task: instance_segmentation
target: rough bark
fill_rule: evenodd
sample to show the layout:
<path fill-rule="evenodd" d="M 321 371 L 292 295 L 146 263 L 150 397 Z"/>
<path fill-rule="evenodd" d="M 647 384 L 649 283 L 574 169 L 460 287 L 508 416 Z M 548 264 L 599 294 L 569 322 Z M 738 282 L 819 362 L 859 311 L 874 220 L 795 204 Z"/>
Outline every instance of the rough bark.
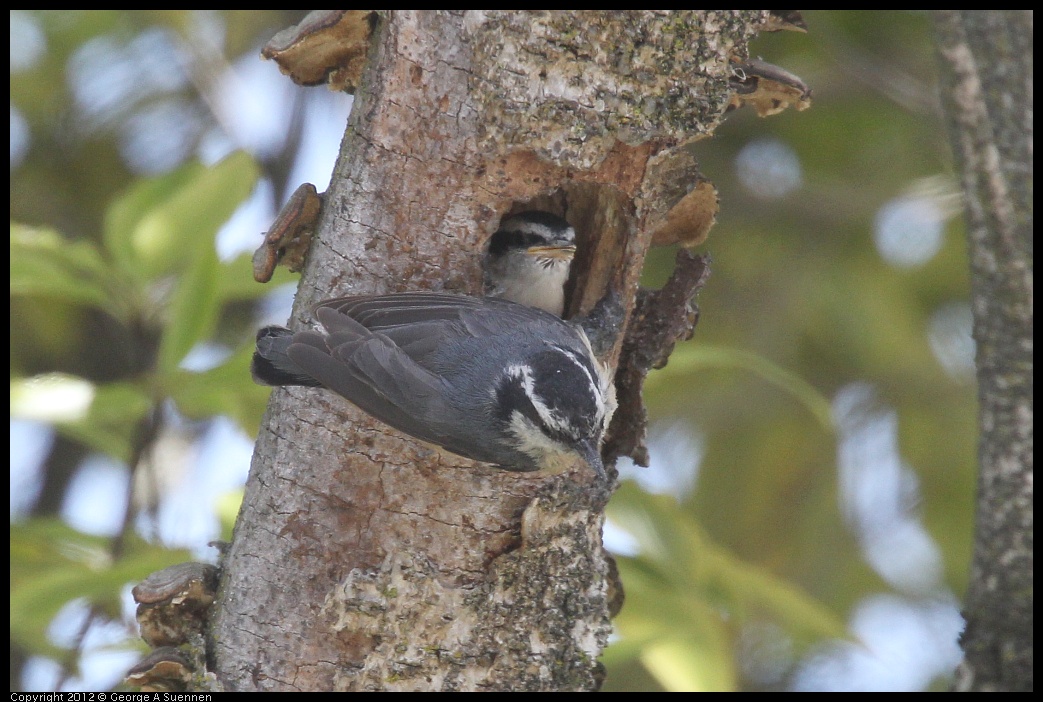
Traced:
<path fill-rule="evenodd" d="M 745 59 L 746 43 L 768 16 L 767 11 L 486 12 L 397 11 L 378 14 L 355 104 L 298 292 L 292 326 L 304 325 L 313 302 L 339 294 L 424 289 L 479 293 L 481 248 L 503 214 L 535 204 L 564 214 L 577 229 L 581 252 L 569 311 L 584 313 L 610 288 L 632 308 L 643 258 L 652 234 L 700 180 L 690 144 L 713 131 L 731 98 L 729 59 Z M 602 509 L 611 492 L 582 467 L 557 478 L 505 472 L 440 452 L 402 436 L 326 392 L 301 389 L 275 390 L 261 432 L 211 628 L 210 667 L 229 690 L 588 690 L 600 685 L 598 658 L 609 634 L 607 567 L 601 544 Z M 607 359 L 619 356 L 619 339 Z"/>
<path fill-rule="evenodd" d="M 961 640 L 966 657 L 956 680 L 959 690 L 1032 690 L 1033 621 L 1032 332 L 1033 325 L 1032 282 L 1032 11 L 1002 11 L 937 11 L 934 16 L 939 41 L 943 87 L 955 159 L 963 178 L 968 222 L 980 411 L 980 470 L 974 555 L 964 614 L 968 624 Z"/>

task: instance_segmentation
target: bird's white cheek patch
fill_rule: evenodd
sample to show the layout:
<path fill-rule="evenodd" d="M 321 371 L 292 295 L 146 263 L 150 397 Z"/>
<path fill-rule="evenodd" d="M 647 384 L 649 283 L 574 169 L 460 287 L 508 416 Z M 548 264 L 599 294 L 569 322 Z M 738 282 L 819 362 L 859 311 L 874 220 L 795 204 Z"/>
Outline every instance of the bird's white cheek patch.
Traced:
<path fill-rule="evenodd" d="M 559 472 L 569 467 L 570 463 L 568 459 L 571 453 L 568 448 L 550 439 L 526 417 L 520 411 L 513 411 L 508 428 L 510 433 L 515 439 L 515 447 L 521 452 L 533 458 L 541 467 L 542 471 Z"/>

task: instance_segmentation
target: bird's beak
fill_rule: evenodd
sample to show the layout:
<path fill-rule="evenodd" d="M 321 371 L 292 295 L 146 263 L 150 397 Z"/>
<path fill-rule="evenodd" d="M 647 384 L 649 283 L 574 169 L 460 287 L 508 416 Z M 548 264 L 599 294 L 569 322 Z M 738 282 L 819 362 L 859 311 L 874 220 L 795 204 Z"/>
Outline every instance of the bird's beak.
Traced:
<path fill-rule="evenodd" d="M 532 246 L 525 251 L 528 255 L 561 260 L 571 261 L 575 254 L 576 248 L 574 245 L 548 245 L 544 246 Z"/>
<path fill-rule="evenodd" d="M 603 481 L 608 480 L 600 453 L 596 445 L 590 443 L 583 446 L 582 455 L 585 460 Z"/>

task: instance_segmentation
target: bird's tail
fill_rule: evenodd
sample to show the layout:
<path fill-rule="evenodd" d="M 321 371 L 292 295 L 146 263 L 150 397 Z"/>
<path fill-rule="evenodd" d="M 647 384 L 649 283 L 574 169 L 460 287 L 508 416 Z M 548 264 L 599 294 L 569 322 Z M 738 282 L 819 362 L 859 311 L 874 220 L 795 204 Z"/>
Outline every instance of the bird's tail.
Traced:
<path fill-rule="evenodd" d="M 299 369 L 287 355 L 287 350 L 293 341 L 293 332 L 281 326 L 274 325 L 261 328 L 257 333 L 255 350 L 251 364 L 251 374 L 255 382 L 262 385 L 277 386 L 294 385 L 312 387 L 321 387 L 319 382 Z"/>

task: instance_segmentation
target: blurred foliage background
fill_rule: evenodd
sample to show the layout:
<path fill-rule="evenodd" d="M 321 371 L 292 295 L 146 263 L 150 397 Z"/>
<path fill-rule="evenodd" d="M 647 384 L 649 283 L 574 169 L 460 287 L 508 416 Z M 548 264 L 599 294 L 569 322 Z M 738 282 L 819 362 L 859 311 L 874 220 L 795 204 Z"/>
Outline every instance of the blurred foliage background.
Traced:
<path fill-rule="evenodd" d="M 702 168 L 721 193 L 721 214 L 703 249 L 714 257 L 697 332 L 647 384 L 652 425 L 650 469 L 621 465 L 622 487 L 610 504 L 605 543 L 616 555 L 628 597 L 606 655 L 607 690 L 918 690 L 944 687 L 960 656 L 956 641 L 971 547 L 976 434 L 968 281 L 960 207 L 935 90 L 933 44 L 926 15 L 917 12 L 819 11 L 804 13 L 810 32 L 764 34 L 750 52 L 797 75 L 815 90 L 812 109 L 760 119 L 749 109 L 730 113 L 714 138 L 698 145 Z M 145 650 L 137 639 L 128 587 L 154 569 L 190 558 L 216 560 L 208 541 L 229 536 L 267 391 L 251 384 L 247 367 L 255 327 L 287 317 L 293 280 L 284 273 L 270 286 L 253 284 L 248 257 L 279 206 L 301 181 L 327 184 L 351 103 L 347 96 L 297 88 L 258 56 L 261 44 L 304 13 L 272 11 L 11 11 L 11 690 L 110 689 Z M 674 252 L 657 249 L 649 258 L 645 284 L 656 286 L 668 276 Z"/>

